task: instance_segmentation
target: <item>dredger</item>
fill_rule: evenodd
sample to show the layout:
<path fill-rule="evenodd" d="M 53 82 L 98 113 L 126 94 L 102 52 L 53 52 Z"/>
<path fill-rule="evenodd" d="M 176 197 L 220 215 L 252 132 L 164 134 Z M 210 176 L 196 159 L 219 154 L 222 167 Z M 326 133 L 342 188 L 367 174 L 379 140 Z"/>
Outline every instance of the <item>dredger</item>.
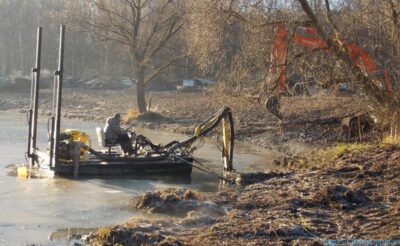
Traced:
<path fill-rule="evenodd" d="M 153 144 L 146 136 L 131 134 L 131 142 L 137 154 L 130 156 L 125 156 L 115 149 L 115 145 L 105 145 L 104 140 L 104 131 L 100 128 L 96 129 L 98 143 L 105 150 L 94 150 L 91 145 L 90 136 L 78 129 L 61 129 L 62 113 L 63 64 L 64 53 L 65 26 L 61 25 L 60 32 L 58 68 L 54 73 L 54 80 L 52 114 L 48 121 L 48 148 L 41 150 L 37 147 L 37 129 L 41 55 L 42 27 L 38 28 L 37 36 L 36 59 L 36 66 L 32 69 L 31 98 L 30 108 L 28 112 L 28 120 L 29 124 L 27 153 L 29 168 L 47 170 L 58 176 L 110 176 L 121 175 L 125 176 L 138 175 L 190 175 L 193 167 L 201 168 L 194 164 L 192 155 L 194 151 L 200 147 L 204 140 L 204 136 L 221 125 L 219 143 L 221 147 L 224 170 L 233 171 L 232 161 L 234 142 L 234 131 L 232 113 L 229 107 L 224 107 L 195 128 L 193 135 L 184 141 L 172 141 L 165 145 Z M 22 169 L 17 171 L 25 172 Z"/>

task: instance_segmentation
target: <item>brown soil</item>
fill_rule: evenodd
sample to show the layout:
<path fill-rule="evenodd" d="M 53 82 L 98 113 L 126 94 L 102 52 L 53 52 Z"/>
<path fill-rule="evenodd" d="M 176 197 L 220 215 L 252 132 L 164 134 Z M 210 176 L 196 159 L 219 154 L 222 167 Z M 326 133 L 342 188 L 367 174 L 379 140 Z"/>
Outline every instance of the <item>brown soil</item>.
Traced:
<path fill-rule="evenodd" d="M 321 245 L 328 243 L 323 240 L 372 239 L 385 239 L 398 240 L 400 236 L 400 177 L 400 149 L 398 146 L 375 147 L 362 151 L 349 152 L 331 163 L 326 163 L 325 168 L 317 171 L 298 173 L 291 172 L 280 175 L 273 175 L 267 180 L 241 188 L 231 187 L 207 198 L 227 211 L 225 215 L 220 216 L 194 215 L 190 212 L 187 218 L 179 221 L 150 222 L 133 220 L 124 225 L 107 228 L 106 233 L 94 235 L 91 239 L 92 244 L 105 245 L 112 245 L 112 242 L 124 245 L 269 245 Z M 152 229 L 146 229 L 151 225 Z"/>

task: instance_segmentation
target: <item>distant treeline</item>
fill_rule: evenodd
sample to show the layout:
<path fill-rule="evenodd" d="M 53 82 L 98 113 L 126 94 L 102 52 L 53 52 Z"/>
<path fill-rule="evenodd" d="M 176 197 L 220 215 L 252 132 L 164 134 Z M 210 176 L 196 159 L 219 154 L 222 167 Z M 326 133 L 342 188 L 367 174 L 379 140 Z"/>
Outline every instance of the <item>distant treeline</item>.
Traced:
<path fill-rule="evenodd" d="M 400 0 L 359 0 L 343 1 L 323 0 L 293 1 L 275 0 L 141 0 L 35 0 L 0 0 L 0 74 L 4 76 L 15 74 L 29 75 L 34 59 L 36 27 L 40 25 L 43 29 L 43 67 L 51 71 L 55 69 L 57 57 L 58 27 L 62 23 L 67 24 L 65 63 L 66 76 L 81 77 L 88 73 L 103 76 L 126 76 L 136 80 L 143 72 L 145 79 L 167 81 L 201 76 L 220 82 L 226 89 L 243 92 L 258 93 L 267 79 L 271 56 L 271 44 L 278 25 L 283 23 L 289 27 L 289 33 L 296 27 L 310 22 L 300 2 L 308 3 L 326 33 L 333 37 L 338 37 L 341 41 L 354 43 L 365 49 L 382 69 L 388 69 L 394 78 L 399 78 L 400 34 Z M 354 79 L 348 66 L 332 53 L 320 52 L 288 44 L 288 78 L 297 81 L 329 85 L 338 81 L 348 81 Z M 136 31 L 134 31 L 138 16 L 141 18 Z M 169 34 L 167 27 L 172 27 Z M 120 38 L 126 35 L 126 39 Z"/>

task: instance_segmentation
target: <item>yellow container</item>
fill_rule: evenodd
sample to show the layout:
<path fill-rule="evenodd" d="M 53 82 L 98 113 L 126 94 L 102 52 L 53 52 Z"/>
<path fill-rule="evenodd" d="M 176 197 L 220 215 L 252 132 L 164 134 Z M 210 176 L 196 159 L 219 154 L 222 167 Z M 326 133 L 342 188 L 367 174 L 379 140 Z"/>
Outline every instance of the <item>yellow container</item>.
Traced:
<path fill-rule="evenodd" d="M 22 167 L 18 167 L 17 170 L 17 176 L 20 178 L 27 178 L 28 176 L 28 171 L 27 167 L 23 166 Z"/>

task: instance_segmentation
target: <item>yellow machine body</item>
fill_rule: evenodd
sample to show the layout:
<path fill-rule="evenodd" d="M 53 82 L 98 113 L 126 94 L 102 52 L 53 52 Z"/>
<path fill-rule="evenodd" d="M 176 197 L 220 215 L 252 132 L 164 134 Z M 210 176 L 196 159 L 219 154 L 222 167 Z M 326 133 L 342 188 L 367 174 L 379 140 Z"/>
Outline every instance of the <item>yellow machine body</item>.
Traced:
<path fill-rule="evenodd" d="M 62 133 L 65 133 L 71 135 L 71 139 L 69 140 L 76 142 L 78 141 L 84 144 L 89 147 L 91 147 L 91 145 L 90 136 L 86 134 L 86 133 L 76 129 L 62 129 Z M 86 148 L 81 147 L 80 150 L 80 154 L 82 160 L 87 154 L 87 152 Z"/>

